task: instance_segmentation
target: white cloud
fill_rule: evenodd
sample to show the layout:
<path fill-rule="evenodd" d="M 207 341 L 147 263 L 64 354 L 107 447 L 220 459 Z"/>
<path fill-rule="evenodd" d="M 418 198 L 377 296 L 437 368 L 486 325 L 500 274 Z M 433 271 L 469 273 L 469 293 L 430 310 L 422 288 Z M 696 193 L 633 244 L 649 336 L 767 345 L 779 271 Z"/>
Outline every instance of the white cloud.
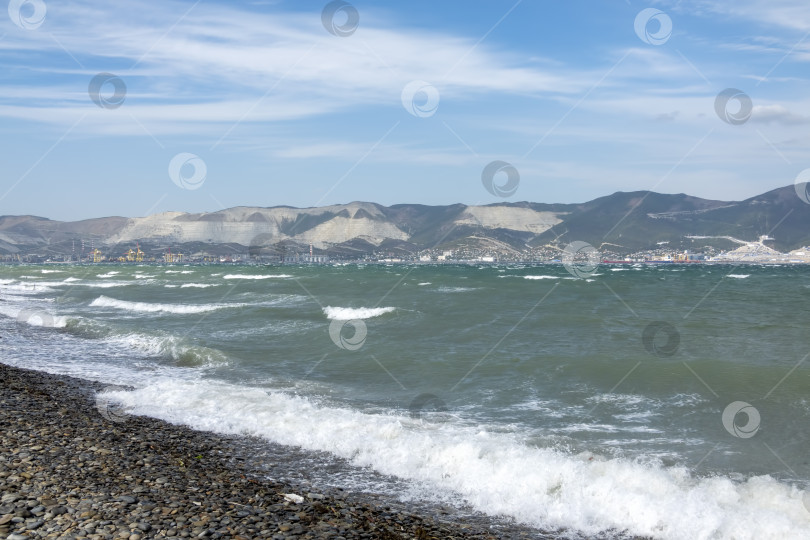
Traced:
<path fill-rule="evenodd" d="M 810 123 L 810 117 L 795 113 L 781 105 L 767 105 L 763 106 L 754 106 L 752 111 L 751 120 L 753 122 L 782 124 L 783 125 L 802 125 Z"/>
<path fill-rule="evenodd" d="M 90 99 L 65 84 L 66 78 L 82 89 L 98 71 L 110 71 L 126 82 L 129 94 L 124 108 L 144 123 L 155 121 L 169 126 L 173 122 L 260 122 L 322 114 L 361 105 L 398 105 L 401 90 L 410 80 L 421 79 L 434 84 L 444 98 L 473 99 L 484 93 L 544 95 L 584 92 L 591 75 L 558 69 L 547 71 L 504 53 L 495 53 L 469 38 L 440 33 L 388 28 L 365 23 L 351 38 L 338 38 L 324 31 L 318 13 L 254 13 L 230 7 L 199 5 L 182 18 L 189 5 L 173 3 L 160 4 L 123 1 L 114 5 L 77 2 L 70 3 L 70 17 L 58 9 L 50 10 L 47 31 L 12 34 L 0 43 L 0 50 L 19 56 L 21 66 L 8 56 L 5 64 L 36 72 L 33 81 L 44 74 L 57 75 L 60 82 L 24 88 L 2 95 L 7 106 L 0 108 L 0 115 L 54 123 L 71 122 L 79 112 L 65 102 Z M 36 99 L 23 99 L 24 94 L 36 95 Z"/>
<path fill-rule="evenodd" d="M 810 4 L 804 0 L 739 0 L 732 2 L 724 0 L 694 0 L 685 2 L 673 0 L 672 10 L 712 17 L 720 16 L 726 19 L 742 19 L 804 31 L 810 30 Z"/>

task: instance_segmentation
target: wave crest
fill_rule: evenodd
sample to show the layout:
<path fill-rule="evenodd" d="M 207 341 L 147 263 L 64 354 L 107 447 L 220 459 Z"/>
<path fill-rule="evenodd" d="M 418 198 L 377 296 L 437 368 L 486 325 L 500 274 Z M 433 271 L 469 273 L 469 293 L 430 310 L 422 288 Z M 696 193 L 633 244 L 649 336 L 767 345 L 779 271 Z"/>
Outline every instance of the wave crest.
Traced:
<path fill-rule="evenodd" d="M 201 304 L 197 305 L 181 304 L 167 304 L 140 302 L 135 302 L 119 300 L 102 295 L 94 300 L 90 305 L 92 307 L 106 307 L 135 312 L 150 313 L 158 313 L 163 312 L 177 314 L 192 314 L 208 312 L 226 308 L 241 307 L 246 304 Z"/>
<path fill-rule="evenodd" d="M 327 318 L 333 320 L 347 320 L 366 319 L 375 317 L 395 311 L 396 307 L 364 308 L 336 307 L 331 306 L 323 307 L 323 311 Z"/>
<path fill-rule="evenodd" d="M 294 276 L 286 274 L 268 275 L 259 275 L 237 274 L 228 274 L 224 276 L 223 275 L 223 279 L 234 279 L 255 280 L 259 280 L 277 278 L 290 278 Z"/>

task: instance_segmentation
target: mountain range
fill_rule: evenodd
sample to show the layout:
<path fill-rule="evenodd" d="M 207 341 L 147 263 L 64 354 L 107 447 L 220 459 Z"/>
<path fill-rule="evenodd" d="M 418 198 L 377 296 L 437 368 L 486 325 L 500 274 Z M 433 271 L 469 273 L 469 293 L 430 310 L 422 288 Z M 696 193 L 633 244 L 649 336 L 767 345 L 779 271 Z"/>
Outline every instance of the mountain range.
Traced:
<path fill-rule="evenodd" d="M 514 253 L 560 245 L 577 240 L 588 242 L 599 249 L 622 254 L 666 246 L 672 249 L 728 249 L 737 246 L 730 238 L 753 242 L 763 235 L 773 236 L 772 247 L 784 251 L 810 245 L 810 205 L 804 202 L 791 184 L 742 201 L 707 200 L 682 194 L 664 194 L 647 191 L 619 192 L 579 204 L 552 204 L 525 202 L 504 202 L 481 206 L 400 204 L 390 206 L 361 202 L 312 208 L 274 207 L 236 207 L 209 213 L 166 212 L 138 218 L 110 217 L 64 223 L 37 216 L 0 216 L 0 253 L 55 256 L 76 252 L 78 242 L 112 254 L 137 244 L 152 249 L 172 248 L 181 251 L 276 253 L 291 249 L 312 249 L 335 256 L 350 257 L 372 252 L 413 253 L 427 249 L 451 249 L 460 247 Z"/>

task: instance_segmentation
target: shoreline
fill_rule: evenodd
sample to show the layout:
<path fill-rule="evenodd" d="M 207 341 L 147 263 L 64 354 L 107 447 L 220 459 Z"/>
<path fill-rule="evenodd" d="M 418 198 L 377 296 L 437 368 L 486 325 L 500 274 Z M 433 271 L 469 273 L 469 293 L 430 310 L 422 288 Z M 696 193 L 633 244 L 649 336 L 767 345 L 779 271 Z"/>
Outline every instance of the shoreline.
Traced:
<path fill-rule="evenodd" d="M 445 261 L 422 261 L 350 260 L 337 260 L 324 263 L 294 262 L 208 262 L 190 261 L 168 263 L 160 261 L 128 262 L 110 261 L 97 262 L 83 261 L 0 262 L 0 266 L 9 267 L 34 266 L 80 266 L 89 268 L 110 266 L 115 267 L 206 267 L 210 266 L 223 267 L 279 268 L 292 267 L 338 267 L 351 265 L 374 266 L 435 267 L 489 267 L 498 268 L 511 265 L 519 265 L 527 267 L 556 266 L 566 266 L 566 263 L 558 259 L 542 261 L 532 260 L 514 260 L 484 261 L 460 259 Z M 633 260 L 608 259 L 599 261 L 598 265 L 629 265 L 640 264 L 650 266 L 662 265 L 711 266 L 810 266 L 810 261 L 788 260 L 765 260 L 761 261 L 746 259 L 690 260 L 686 261 L 668 260 Z"/>
<path fill-rule="evenodd" d="M 398 501 L 391 496 L 345 491 L 333 488 L 319 489 L 306 481 L 307 470 L 300 470 L 301 482 L 294 483 L 267 477 L 274 464 L 255 459 L 258 454 L 292 461 L 291 468 L 301 467 L 294 454 L 313 454 L 247 437 L 232 437 L 198 431 L 146 417 L 127 416 L 125 422 L 110 421 L 112 410 L 104 415 L 97 409 L 95 394 L 107 385 L 87 380 L 12 367 L 0 363 L 0 421 L 3 426 L 0 449 L 0 538 L 128 538 L 279 538 L 484 539 L 517 538 L 548 539 L 577 536 L 571 531 L 548 533 L 485 515 L 465 515 L 457 509 Z"/>

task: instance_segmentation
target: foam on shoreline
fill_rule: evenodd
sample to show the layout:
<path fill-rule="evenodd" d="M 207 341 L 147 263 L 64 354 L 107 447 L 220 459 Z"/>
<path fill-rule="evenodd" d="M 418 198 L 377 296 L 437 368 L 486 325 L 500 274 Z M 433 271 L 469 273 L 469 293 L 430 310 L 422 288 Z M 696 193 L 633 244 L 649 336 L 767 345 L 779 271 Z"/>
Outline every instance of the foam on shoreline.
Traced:
<path fill-rule="evenodd" d="M 224 383 L 166 380 L 134 391 L 112 393 L 112 397 L 139 413 L 217 433 L 254 435 L 281 444 L 330 453 L 350 461 L 354 465 L 426 485 L 490 515 L 507 515 L 532 526 L 548 529 L 572 527 L 587 534 L 601 534 L 611 530 L 625 530 L 637 535 L 673 540 L 684 540 L 709 536 L 719 538 L 799 538 L 810 529 L 810 513 L 802 503 L 803 492 L 765 475 L 738 482 L 725 477 L 695 478 L 686 468 L 657 466 L 619 459 L 606 459 L 590 454 L 575 455 L 555 450 L 525 446 L 512 435 L 488 431 L 485 427 L 446 422 L 434 424 L 404 416 L 381 415 L 319 405 L 303 397 Z"/>
<path fill-rule="evenodd" d="M 313 468 L 324 468 L 339 478 L 345 465 L 322 455 L 242 437 L 226 437 L 133 415 L 131 411 L 114 408 L 102 384 L 61 375 L 53 375 L 0 364 L 0 420 L 5 427 L 0 433 L 0 455 L 9 456 L 25 453 L 27 460 L 0 460 L 0 486 L 3 514 L 41 505 L 58 512 L 39 513 L 43 530 L 62 537 L 75 529 L 75 519 L 83 510 L 82 505 L 92 503 L 94 517 L 84 522 L 103 535 L 148 537 L 211 536 L 218 532 L 227 537 L 268 538 L 279 532 L 298 536 L 310 531 L 318 538 L 357 537 L 379 538 L 420 537 L 428 530 L 433 537 L 479 540 L 498 538 L 558 538 L 547 534 L 444 508 L 440 509 L 419 503 L 401 503 L 392 498 L 337 489 L 307 480 Z M 0 537 L 25 532 L 32 519 L 18 524 L 7 519 L 0 522 Z M 174 508 L 171 513 L 151 511 L 155 505 Z M 74 457 L 92 455 L 79 468 Z"/>

